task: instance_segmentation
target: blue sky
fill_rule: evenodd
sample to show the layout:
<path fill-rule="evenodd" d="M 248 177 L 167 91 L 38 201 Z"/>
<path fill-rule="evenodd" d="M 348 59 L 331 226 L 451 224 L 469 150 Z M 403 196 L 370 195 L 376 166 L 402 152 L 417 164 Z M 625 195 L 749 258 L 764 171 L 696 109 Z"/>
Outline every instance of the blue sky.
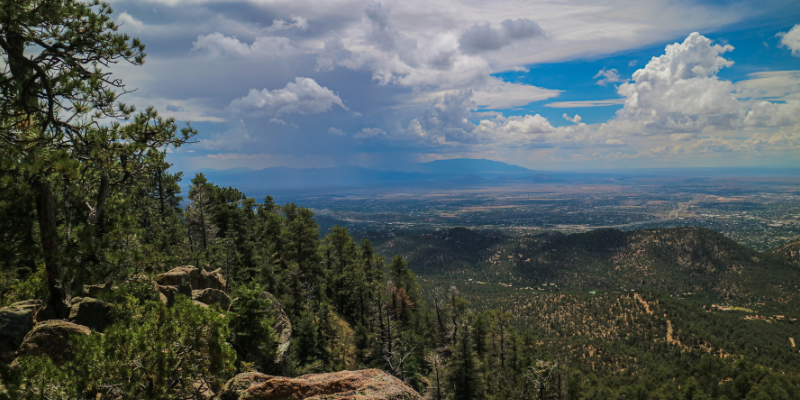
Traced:
<path fill-rule="evenodd" d="M 141 38 L 147 46 L 147 63 L 140 67 L 117 65 L 113 72 L 137 91 L 122 98 L 141 108 L 152 104 L 164 115 L 189 122 L 199 130 L 198 143 L 173 151 L 168 158 L 179 169 L 288 166 L 293 167 L 323 167 L 339 165 L 369 165 L 466 157 L 494 159 L 541 170 L 704 166 L 728 167 L 765 166 L 800 167 L 800 6 L 794 1 L 727 2 L 657 1 L 484 1 L 310 1 L 140 0 L 111 2 L 122 30 Z"/>

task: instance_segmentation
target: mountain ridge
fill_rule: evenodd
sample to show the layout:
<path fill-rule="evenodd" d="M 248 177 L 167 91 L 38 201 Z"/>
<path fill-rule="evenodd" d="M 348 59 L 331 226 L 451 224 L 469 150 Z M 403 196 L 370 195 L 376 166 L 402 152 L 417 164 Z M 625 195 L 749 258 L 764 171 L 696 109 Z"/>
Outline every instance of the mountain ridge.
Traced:
<path fill-rule="evenodd" d="M 793 298 L 800 281 L 796 252 L 780 252 L 788 246 L 800 245 L 800 240 L 771 251 L 762 253 L 734 241 L 717 232 L 701 228 L 663 228 L 628 231 L 605 229 L 567 235 L 532 235 L 521 237 L 501 237 L 491 232 L 482 234 L 463 228 L 455 228 L 419 235 L 398 236 L 375 244 L 378 251 L 404 254 L 421 277 L 452 275 L 479 280 L 499 281 L 527 287 L 553 283 L 561 290 L 653 290 L 680 295 L 686 294 L 710 298 Z"/>
<path fill-rule="evenodd" d="M 218 169 L 204 169 L 197 171 L 202 173 L 211 181 L 222 186 L 236 186 L 244 188 L 260 185 L 264 187 L 292 189 L 338 187 L 347 188 L 377 185 L 399 185 L 438 182 L 481 183 L 489 179 L 532 177 L 535 171 L 501 162 L 483 159 L 455 159 L 453 160 L 439 160 L 426 163 L 405 164 L 393 169 L 382 167 L 367 168 L 354 165 L 319 168 L 272 167 L 258 170 L 246 168 Z"/>

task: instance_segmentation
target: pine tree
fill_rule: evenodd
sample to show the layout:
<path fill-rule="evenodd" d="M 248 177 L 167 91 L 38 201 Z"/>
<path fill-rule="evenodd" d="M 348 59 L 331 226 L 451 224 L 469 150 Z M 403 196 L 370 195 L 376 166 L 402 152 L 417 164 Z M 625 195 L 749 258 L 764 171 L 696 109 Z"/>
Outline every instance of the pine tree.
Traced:
<path fill-rule="evenodd" d="M 133 116 L 135 109 L 118 102 L 120 95 L 125 93 L 124 84 L 101 69 L 122 61 L 137 65 L 144 62 L 144 47 L 139 41 L 117 32 L 118 27 L 111 19 L 112 10 L 108 5 L 98 2 L 24 0 L 7 3 L 0 10 L 0 47 L 5 64 L 0 82 L 0 159 L 4 170 L 16 179 L 24 181 L 30 195 L 19 197 L 31 202 L 36 211 L 39 235 L 37 246 L 46 270 L 51 309 L 59 316 L 66 316 L 71 289 L 63 283 L 81 273 L 74 266 L 88 263 L 107 266 L 119 260 L 107 258 L 109 235 L 113 230 L 107 223 L 110 204 L 121 199 L 146 168 L 147 157 L 168 145 L 179 146 L 187 142 L 195 132 L 187 126 L 179 136 L 173 119 L 163 120 L 152 108 Z M 85 203 L 88 207 L 79 209 L 80 220 L 73 212 Z M 111 119 L 111 124 L 98 124 L 100 119 Z M 124 236 L 125 232 L 117 229 L 113 236 Z"/>
<path fill-rule="evenodd" d="M 458 330 L 458 337 L 451 350 L 452 356 L 449 362 L 450 366 L 448 373 L 448 378 L 453 395 L 453 399 L 458 400 L 467 400 L 482 399 L 484 396 L 484 378 L 480 371 L 480 362 L 475 351 L 473 333 L 471 326 L 467 323 L 463 323 Z"/>

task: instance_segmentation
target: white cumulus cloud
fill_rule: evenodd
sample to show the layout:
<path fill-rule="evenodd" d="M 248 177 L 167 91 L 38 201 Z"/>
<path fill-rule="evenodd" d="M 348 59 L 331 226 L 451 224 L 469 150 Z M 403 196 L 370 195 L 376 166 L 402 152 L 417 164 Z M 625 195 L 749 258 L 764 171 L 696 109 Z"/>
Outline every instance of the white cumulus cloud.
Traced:
<path fill-rule="evenodd" d="M 790 31 L 783 33 L 779 33 L 781 45 L 791 50 L 792 55 L 800 57 L 800 24 L 796 24 Z"/>
<path fill-rule="evenodd" d="M 638 70 L 633 74 L 632 81 L 619 86 L 618 93 L 626 98 L 623 109 L 618 112 L 617 127 L 642 133 L 673 133 L 677 131 L 697 131 L 710 127 L 729 127 L 736 122 L 742 111 L 742 106 L 733 93 L 735 88 L 732 82 L 718 79 L 716 75 L 721 68 L 730 66 L 734 63 L 720 55 L 733 50 L 733 46 L 713 44 L 711 40 L 695 32 L 689 35 L 683 42 L 666 46 L 665 54 L 654 58 L 643 68 Z M 623 122 L 629 122 L 629 126 L 625 127 Z"/>
<path fill-rule="evenodd" d="M 285 88 L 272 90 L 264 89 L 251 89 L 246 96 L 231 101 L 226 110 L 236 114 L 273 115 L 279 115 L 292 113 L 307 114 L 322 113 L 330 110 L 334 106 L 338 106 L 346 110 L 348 109 L 337 94 L 326 87 L 321 86 L 312 78 L 297 77 L 294 82 L 288 82 Z"/>
<path fill-rule="evenodd" d="M 118 15 L 117 19 L 118 23 L 132 31 L 137 33 L 141 32 L 144 27 L 144 23 L 126 12 L 123 12 Z"/>
<path fill-rule="evenodd" d="M 596 83 L 597 85 L 604 86 L 608 85 L 610 83 L 622 82 L 624 81 L 620 76 L 616 69 L 612 69 L 608 70 L 603 68 L 592 78 L 595 79 L 600 78 Z"/>

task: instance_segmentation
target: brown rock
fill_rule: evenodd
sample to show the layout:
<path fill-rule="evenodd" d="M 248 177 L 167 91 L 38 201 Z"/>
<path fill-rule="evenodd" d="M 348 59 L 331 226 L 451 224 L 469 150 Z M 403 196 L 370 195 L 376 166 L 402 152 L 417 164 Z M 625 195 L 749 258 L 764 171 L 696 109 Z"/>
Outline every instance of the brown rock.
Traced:
<path fill-rule="evenodd" d="M 48 304 L 46 304 L 37 310 L 34 316 L 35 323 L 43 322 L 47 320 L 58 319 L 52 306 Z"/>
<path fill-rule="evenodd" d="M 13 360 L 15 353 L 28 333 L 34 326 L 34 317 L 37 311 L 41 308 L 42 304 L 41 300 L 30 300 L 16 303 L 6 307 L 0 308 L 0 363 L 6 364 Z"/>
<path fill-rule="evenodd" d="M 211 400 L 215 398 L 215 394 L 209 385 L 206 381 L 201 379 L 194 382 L 192 385 L 193 390 L 195 395 L 195 399 L 200 400 Z"/>
<path fill-rule="evenodd" d="M 196 289 L 215 289 L 223 291 L 227 290 L 226 289 L 226 281 L 223 276 L 220 269 L 208 272 L 203 268 L 200 273 L 199 286 L 193 288 Z"/>
<path fill-rule="evenodd" d="M 159 293 L 159 297 L 162 303 L 170 308 L 173 305 L 175 298 L 179 293 L 178 287 L 176 286 L 160 285 L 154 282 L 155 290 Z"/>
<path fill-rule="evenodd" d="M 191 297 L 193 288 L 199 287 L 200 271 L 192 266 L 181 266 L 159 275 L 156 277 L 156 281 L 159 285 L 172 286 L 177 287 L 180 293 Z"/>
<path fill-rule="evenodd" d="M 269 292 L 263 292 L 260 298 L 269 300 L 271 303 L 270 309 L 264 311 L 271 314 L 274 320 L 272 327 L 274 332 L 278 338 L 275 361 L 273 366 L 268 366 L 266 372 L 278 374 L 285 374 L 289 364 L 289 349 L 291 344 L 292 332 L 292 325 L 287 315 L 282 309 L 280 302 Z"/>
<path fill-rule="evenodd" d="M 421 396 L 404 382 L 380 370 L 374 369 L 357 371 L 345 371 L 322 374 L 311 374 L 293 378 L 266 375 L 258 373 L 246 373 L 237 375 L 228 382 L 225 389 L 220 395 L 220 400 L 292 400 L 296 399 L 333 400 L 423 400 Z"/>
<path fill-rule="evenodd" d="M 192 292 L 192 299 L 198 301 L 207 305 L 215 304 L 219 304 L 221 308 L 225 311 L 229 310 L 231 304 L 231 300 L 229 296 L 225 293 L 219 290 L 215 289 L 204 289 L 202 290 L 196 290 Z"/>
<path fill-rule="evenodd" d="M 88 327 L 94 330 L 102 332 L 109 325 L 113 323 L 112 312 L 112 304 L 103 301 L 86 297 L 88 298 L 74 298 L 72 302 L 72 306 L 70 310 L 68 321 Z"/>
<path fill-rule="evenodd" d="M 91 331 L 88 327 L 61 320 L 49 320 L 35 325 L 31 331 L 26 335 L 17 353 L 18 357 L 39 355 L 43 354 L 48 356 L 57 364 L 61 364 L 66 361 L 71 360 L 74 356 L 69 342 L 72 336 L 85 335 L 90 335 Z"/>
<path fill-rule="evenodd" d="M 97 298 L 102 295 L 107 294 L 111 292 L 117 288 L 113 287 L 110 281 L 105 284 L 88 285 L 84 285 L 82 291 L 85 297 Z"/>

